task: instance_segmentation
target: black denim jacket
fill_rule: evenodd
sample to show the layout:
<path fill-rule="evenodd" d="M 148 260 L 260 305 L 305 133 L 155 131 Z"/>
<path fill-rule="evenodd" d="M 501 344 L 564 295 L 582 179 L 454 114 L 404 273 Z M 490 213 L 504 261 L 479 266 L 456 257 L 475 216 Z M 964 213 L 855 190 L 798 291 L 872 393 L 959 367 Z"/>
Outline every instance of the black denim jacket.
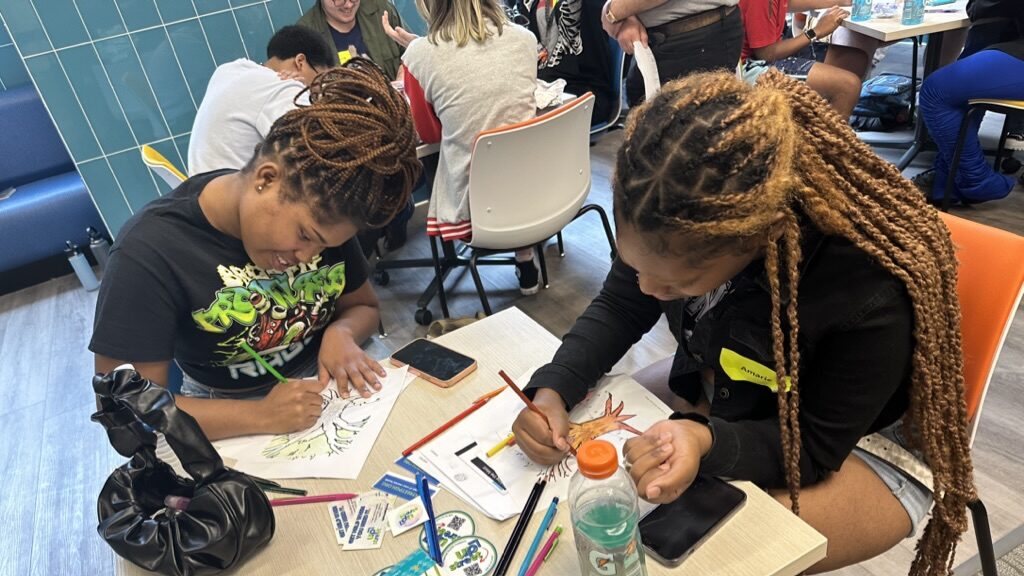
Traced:
<path fill-rule="evenodd" d="M 700 464 L 703 473 L 752 481 L 766 488 L 786 485 L 775 393 L 765 384 L 752 382 L 758 372 L 772 374 L 775 365 L 770 327 L 770 298 L 763 260 L 756 261 L 733 279 L 731 292 L 697 321 L 687 313 L 685 300 L 661 302 L 640 292 L 634 270 L 617 259 L 601 291 L 565 337 L 553 360 L 535 373 L 527 389 L 550 388 L 560 393 L 569 407 L 575 406 L 605 373 L 665 314 L 678 345 L 669 385 L 678 395 L 695 402 L 702 389 L 699 371 L 712 367 L 715 377 L 710 406 L 716 442 Z M 839 468 L 860 438 L 897 421 L 907 409 L 913 338 L 913 309 L 904 285 L 849 241 L 805 230 L 798 300 L 799 341 L 801 360 L 798 383 L 800 393 L 801 483 L 813 484 Z M 683 336 L 683 325 L 693 330 L 688 339 Z M 788 301 L 788 289 L 783 285 L 783 301 Z M 783 317 L 783 333 L 788 335 L 788 325 Z"/>

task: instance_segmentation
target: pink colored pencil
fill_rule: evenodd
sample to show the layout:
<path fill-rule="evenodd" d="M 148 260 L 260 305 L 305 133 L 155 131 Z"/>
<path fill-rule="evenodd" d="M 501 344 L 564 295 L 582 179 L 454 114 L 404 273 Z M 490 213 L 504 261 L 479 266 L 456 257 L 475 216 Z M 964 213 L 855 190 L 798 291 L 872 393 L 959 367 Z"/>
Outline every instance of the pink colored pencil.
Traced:
<path fill-rule="evenodd" d="M 561 526 L 558 526 L 548 538 L 546 542 L 529 567 L 525 575 L 526 576 L 534 576 L 539 570 L 541 566 L 557 543 L 559 537 L 563 530 Z"/>
<path fill-rule="evenodd" d="M 337 501 L 341 501 L 356 498 L 359 494 L 345 493 L 331 494 L 273 499 L 269 501 L 273 507 L 281 506 L 314 503 L 319 503 Z"/>

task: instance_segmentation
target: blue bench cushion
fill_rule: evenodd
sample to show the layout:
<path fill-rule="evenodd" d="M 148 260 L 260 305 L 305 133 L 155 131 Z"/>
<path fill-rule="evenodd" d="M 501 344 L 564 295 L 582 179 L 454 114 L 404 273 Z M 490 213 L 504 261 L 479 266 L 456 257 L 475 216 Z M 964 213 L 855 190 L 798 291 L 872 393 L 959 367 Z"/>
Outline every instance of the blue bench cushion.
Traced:
<path fill-rule="evenodd" d="M 0 124 L 3 128 L 0 132 L 0 190 L 75 170 L 74 165 L 59 135 L 34 86 L 28 85 L 0 93 Z"/>
<path fill-rule="evenodd" d="M 5 271 L 61 253 L 65 246 L 65 240 L 71 240 L 84 248 L 88 242 L 86 227 L 91 226 L 99 230 L 104 230 L 98 214 L 83 182 L 77 172 L 68 172 L 16 187 L 16 192 L 8 199 L 0 200 L 0 271 Z"/>

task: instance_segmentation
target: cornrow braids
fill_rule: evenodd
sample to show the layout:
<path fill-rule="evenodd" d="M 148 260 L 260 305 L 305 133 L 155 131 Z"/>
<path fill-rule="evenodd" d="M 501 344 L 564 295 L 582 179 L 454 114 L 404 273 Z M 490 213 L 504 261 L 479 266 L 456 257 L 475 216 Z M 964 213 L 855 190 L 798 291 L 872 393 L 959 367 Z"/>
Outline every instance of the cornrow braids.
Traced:
<path fill-rule="evenodd" d="M 317 76 L 308 88 L 296 97 L 297 108 L 288 112 L 277 120 L 245 170 L 249 170 L 262 158 L 273 156 L 282 162 L 287 185 L 282 190 L 285 200 L 311 199 L 314 214 L 322 221 L 348 218 L 359 227 L 376 228 L 384 226 L 408 203 L 412 190 L 423 168 L 416 156 L 417 138 L 408 104 L 401 93 L 394 89 L 381 69 L 367 59 L 358 57 Z M 299 97 L 308 91 L 310 104 L 300 106 Z"/>
<path fill-rule="evenodd" d="M 618 155 L 613 183 L 616 216 L 668 245 L 676 234 L 699 240 L 687 247 L 704 257 L 757 240 L 766 241 L 765 269 L 771 300 L 771 330 L 778 390 L 778 409 L 787 483 L 794 512 L 799 513 L 800 459 L 798 314 L 796 307 L 801 257 L 798 212 L 825 234 L 846 238 L 903 283 L 912 303 L 914 319 L 910 404 L 903 423 L 911 445 L 921 450 L 933 473 L 934 507 L 910 570 L 912 576 L 946 574 L 952 570 L 956 543 L 967 527 L 966 504 L 975 498 L 964 388 L 956 263 L 953 244 L 938 215 L 895 167 L 877 157 L 817 93 L 775 71 L 768 72 L 751 88 L 729 73 L 701 73 L 666 84 L 659 94 L 638 108 L 628 117 L 624 144 Z M 788 292 L 788 302 L 783 311 L 783 293 Z"/>

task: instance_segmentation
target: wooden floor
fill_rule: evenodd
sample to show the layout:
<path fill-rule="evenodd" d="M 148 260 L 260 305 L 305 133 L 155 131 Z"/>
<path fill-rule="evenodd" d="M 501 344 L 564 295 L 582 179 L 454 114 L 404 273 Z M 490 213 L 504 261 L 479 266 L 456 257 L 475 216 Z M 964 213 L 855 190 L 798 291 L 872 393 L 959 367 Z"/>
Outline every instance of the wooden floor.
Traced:
<path fill-rule="evenodd" d="M 94 406 L 91 391 L 92 356 L 87 351 L 96 294 L 83 292 L 72 275 L 0 297 L 0 456 L 4 493 L 0 503 L 0 528 L 4 535 L 0 550 L 0 575 L 66 576 L 111 574 L 113 555 L 96 534 L 95 499 L 106 476 L 123 460 L 109 446 L 100 426 L 88 420 Z M 1024 516 L 1024 496 L 1020 488 L 1024 472 L 1024 409 L 1024 317 L 1022 313 L 1012 328 L 989 393 L 974 450 L 978 487 L 990 510 L 995 539 L 1020 525 Z M 495 309 L 517 305 L 553 333 L 563 335 L 599 288 L 609 264 L 607 245 L 597 219 L 586 218 L 566 229 L 566 256 L 560 259 L 553 244 L 547 250 L 552 285 L 534 297 L 521 297 L 512 269 L 490 268 L 483 272 Z M 390 337 L 370 343 L 371 352 L 378 357 L 426 331 L 412 322 L 416 297 L 427 281 L 425 271 L 393 271 L 389 286 L 379 289 Z M 960 215 L 1024 234 L 1024 193 L 1019 187 L 1005 200 L 958 211 Z M 590 199 L 608 207 L 611 162 L 622 138 L 617 133 L 602 139 L 593 149 L 593 188 Z M 881 557 L 838 573 L 845 576 L 905 574 L 913 553 L 913 541 L 908 541 Z M 664 326 L 658 326 L 617 369 L 628 372 L 671 354 L 675 348 Z M 462 279 L 452 299 L 453 316 L 470 316 L 480 308 L 469 278 Z M 427 255 L 427 242 L 418 235 L 397 256 Z M 973 535 L 968 536 L 957 552 L 960 561 L 974 555 Z M 915 165 L 927 166 L 927 156 Z"/>

